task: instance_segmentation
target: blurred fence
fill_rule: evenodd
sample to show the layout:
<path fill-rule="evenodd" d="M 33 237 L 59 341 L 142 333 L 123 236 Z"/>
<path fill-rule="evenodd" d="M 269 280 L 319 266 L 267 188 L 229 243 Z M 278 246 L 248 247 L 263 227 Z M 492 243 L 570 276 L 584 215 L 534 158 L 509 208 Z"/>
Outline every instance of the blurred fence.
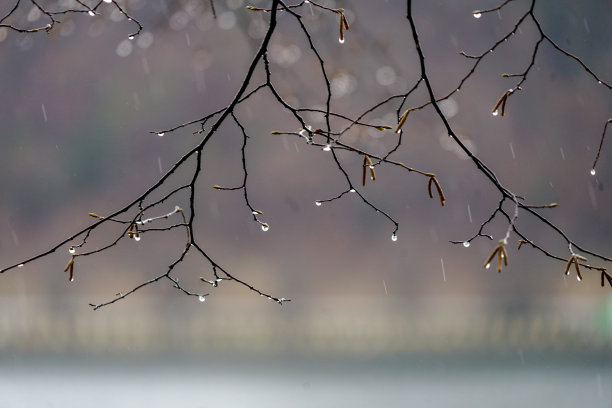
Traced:
<path fill-rule="evenodd" d="M 290 305 L 254 311 L 252 301 L 236 302 L 231 310 L 209 309 L 172 309 L 171 304 L 161 312 L 147 307 L 135 308 L 130 302 L 105 311 L 94 312 L 84 307 L 68 308 L 45 307 L 44 302 L 24 308 L 22 303 L 5 299 L 0 302 L 0 351 L 5 352 L 31 352 L 124 353 L 176 352 L 197 353 L 292 353 L 310 355 L 373 355 L 405 353 L 473 353 L 492 351 L 581 351 L 609 353 L 612 349 L 612 303 L 590 298 L 575 299 L 548 299 L 521 311 L 507 310 L 491 301 L 484 303 L 468 299 L 431 299 L 425 306 L 422 301 L 398 300 L 383 302 L 384 307 L 374 307 L 359 302 L 327 300 L 326 306 L 316 310 L 296 308 Z"/>

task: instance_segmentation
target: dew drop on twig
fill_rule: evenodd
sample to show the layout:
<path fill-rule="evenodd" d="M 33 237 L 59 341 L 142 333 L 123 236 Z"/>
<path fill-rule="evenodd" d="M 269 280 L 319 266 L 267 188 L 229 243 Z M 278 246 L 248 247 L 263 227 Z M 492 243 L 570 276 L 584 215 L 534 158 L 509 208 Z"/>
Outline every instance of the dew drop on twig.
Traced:
<path fill-rule="evenodd" d="M 394 242 L 396 242 L 398 238 L 396 234 L 394 232 L 391 237 L 391 240 Z"/>
<path fill-rule="evenodd" d="M 204 297 L 206 296 L 200 295 L 199 294 L 198 299 L 201 302 L 205 302 L 206 298 Z"/>
<path fill-rule="evenodd" d="M 315 205 L 317 206 L 321 206 L 323 204 L 319 201 L 315 201 Z"/>
<path fill-rule="evenodd" d="M 590 175 L 594 176 L 596 175 L 596 171 L 594 168 L 590 170 Z"/>
<path fill-rule="evenodd" d="M 467 248 L 468 247 L 470 246 L 470 242 L 466 241 L 464 241 L 463 244 L 463 246 Z"/>
<path fill-rule="evenodd" d="M 477 12 L 473 12 L 472 14 L 474 18 L 478 19 L 481 18 L 482 14 L 483 13 Z"/>

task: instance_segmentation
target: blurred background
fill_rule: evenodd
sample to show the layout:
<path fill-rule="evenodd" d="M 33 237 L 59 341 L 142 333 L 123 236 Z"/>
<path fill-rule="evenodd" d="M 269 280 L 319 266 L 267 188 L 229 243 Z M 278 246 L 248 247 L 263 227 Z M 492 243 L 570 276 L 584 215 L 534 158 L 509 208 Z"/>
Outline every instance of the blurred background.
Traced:
<path fill-rule="evenodd" d="M 499 219 L 484 229 L 495 240 L 477 239 L 468 247 L 448 243 L 471 238 L 497 205 L 499 197 L 483 175 L 453 146 L 431 108 L 414 112 L 404 127 L 403 145 L 391 157 L 413 167 L 437 174 L 448 199 L 445 207 L 428 197 L 424 178 L 384 166 L 361 192 L 400 223 L 397 243 L 390 240 L 394 225 L 351 196 L 316 207 L 315 201 L 334 197 L 347 188 L 329 154 L 289 136 L 270 135 L 271 131 L 296 132 L 301 126 L 264 92 L 236 110 L 250 136 L 247 152 L 250 201 L 270 227 L 265 233 L 252 219 L 240 192 L 216 191 L 210 186 L 241 184 L 240 130 L 228 122 L 206 148 L 199 188 L 196 236 L 211 256 L 234 275 L 275 296 L 292 299 L 282 307 L 228 281 L 213 289 L 198 279 L 213 276 L 209 264 L 193 255 L 174 272 L 189 291 L 211 293 L 203 303 L 160 281 L 111 306 L 93 312 L 88 303 L 100 303 L 162 273 L 184 248 L 184 233 L 144 234 L 141 241 L 126 240 L 107 252 L 77 260 L 74 283 L 62 272 L 70 257 L 67 249 L 0 276 L 0 405 L 8 407 L 137 406 L 354 406 L 503 406 L 610 407 L 612 403 L 612 300 L 609 287 L 599 287 L 599 273 L 585 271 L 582 283 L 563 274 L 564 265 L 525 247 L 516 251 L 517 236 L 510 236 L 509 266 L 500 274 L 481 266 L 507 228 Z M 97 16 L 66 15 L 51 33 L 19 34 L 0 27 L 0 268 L 14 264 L 43 251 L 92 222 L 88 212 L 104 215 L 126 204 L 153 184 L 183 153 L 200 141 L 194 126 L 160 137 L 150 133 L 198 118 L 227 105 L 237 91 L 266 28 L 267 15 L 246 10 L 244 0 L 215 0 L 216 20 L 207 1 L 126 0 L 118 2 L 145 26 L 139 37 L 127 39 L 136 27 L 111 5 L 103 3 Z M 489 114 L 501 94 L 517 83 L 500 75 L 524 71 L 539 35 L 529 19 L 513 36 L 484 59 L 474 76 L 442 106 L 456 132 L 510 189 L 537 204 L 559 203 L 559 207 L 542 212 L 578 243 L 599 253 L 612 255 L 612 160 L 606 143 L 594 177 L 589 173 L 604 125 L 612 110 L 610 91 L 544 42 L 522 91 L 509 98 L 504 118 Z M 403 1 L 320 1 L 329 7 L 344 7 L 350 26 L 344 45 L 338 43 L 338 16 L 306 6 L 298 10 L 326 62 L 333 92 L 332 110 L 353 117 L 390 95 L 407 91 L 420 75 Z M 497 6 L 497 1 L 459 1 L 415 1 L 414 11 L 435 93 L 446 96 L 472 67 L 459 53 L 480 54 L 511 30 L 529 2 L 514 1 L 501 11 L 474 18 L 471 11 Z M 534 10 L 545 32 L 610 84 L 612 68 L 612 6 L 604 2 L 539 2 Z M 269 51 L 274 84 L 285 99 L 297 107 L 324 107 L 325 91 L 317 61 L 293 19 L 282 14 Z M 394 147 L 396 134 L 353 128 L 342 140 L 380 154 Z M 566 245 L 534 219 L 523 214 L 516 225 L 553 254 L 569 257 Z M 26 1 L 9 22 L 28 27 L 44 26 L 48 21 Z M 366 115 L 367 122 L 396 126 L 396 102 Z M 356 185 L 360 185 L 361 157 L 340 156 Z M 178 195 L 150 217 L 189 205 L 185 196 Z M 427 98 L 422 89 L 408 99 L 407 106 L 419 106 Z M 117 231 L 104 230 L 90 245 L 100 245 Z M 305 115 L 314 128 L 323 126 L 320 115 Z M 5 15 L 14 4 L 0 4 L 0 15 Z M 189 173 L 183 172 L 172 181 L 179 186 Z M 247 3 L 266 8 L 268 0 Z"/>

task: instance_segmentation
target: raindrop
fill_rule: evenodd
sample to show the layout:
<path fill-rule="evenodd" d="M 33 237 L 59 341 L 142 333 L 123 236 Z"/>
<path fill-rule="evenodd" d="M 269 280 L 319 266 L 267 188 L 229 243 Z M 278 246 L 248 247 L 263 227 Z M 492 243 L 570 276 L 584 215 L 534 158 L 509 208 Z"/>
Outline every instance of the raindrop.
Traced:
<path fill-rule="evenodd" d="M 268 231 L 270 227 L 269 226 L 269 225 L 265 223 L 261 225 L 262 232 L 263 231 L 265 232 Z"/>
<path fill-rule="evenodd" d="M 441 261 L 441 265 L 443 277 L 444 282 L 446 282 L 446 278 L 444 262 L 442 258 L 439 260 Z"/>
<path fill-rule="evenodd" d="M 198 299 L 201 302 L 205 302 L 206 298 L 204 297 L 206 296 L 200 295 L 199 294 Z"/>
<path fill-rule="evenodd" d="M 41 106 L 43 117 L 45 122 L 47 122 L 48 119 L 46 109 L 44 104 L 41 104 Z"/>
<path fill-rule="evenodd" d="M 16 267 L 21 268 L 25 265 L 24 264 L 20 264 Z"/>
<path fill-rule="evenodd" d="M 357 191 L 353 188 L 352 187 L 349 191 L 349 192 L 354 193 Z"/>
<path fill-rule="evenodd" d="M 590 170 L 590 174 L 593 176 L 597 175 L 596 174 L 596 170 L 594 168 Z"/>
<path fill-rule="evenodd" d="M 317 206 L 321 206 L 323 204 L 319 201 L 315 201 L 315 205 Z"/>
<path fill-rule="evenodd" d="M 74 277 L 70 277 L 69 281 L 72 282 L 74 282 Z"/>
<path fill-rule="evenodd" d="M 391 237 L 391 240 L 394 242 L 396 242 L 398 238 L 396 234 L 397 233 L 393 233 Z"/>
<path fill-rule="evenodd" d="M 343 39 L 345 38 L 339 38 L 339 43 L 342 44 L 343 44 L 345 40 Z"/>
<path fill-rule="evenodd" d="M 483 13 L 477 12 L 473 12 L 473 17 L 477 19 L 481 18 L 482 14 Z"/>
<path fill-rule="evenodd" d="M 137 242 L 141 240 L 141 239 L 140 235 L 134 235 L 134 240 Z"/>
<path fill-rule="evenodd" d="M 577 275 L 576 277 L 577 281 L 581 282 L 580 281 L 582 280 L 580 276 Z"/>
<path fill-rule="evenodd" d="M 331 151 L 331 145 L 328 144 L 324 146 L 322 150 L 325 151 Z"/>
<path fill-rule="evenodd" d="M 105 3 L 112 3 L 112 0 L 104 0 Z"/>
<path fill-rule="evenodd" d="M 164 136 L 165 134 L 165 132 L 159 132 L 156 134 L 160 137 Z"/>
<path fill-rule="evenodd" d="M 68 251 L 70 254 L 74 254 L 76 252 L 75 248 L 71 246 Z"/>
<path fill-rule="evenodd" d="M 599 82 L 598 80 L 598 84 L 602 84 L 602 83 L 601 79 Z"/>
<path fill-rule="evenodd" d="M 136 37 L 133 35 L 132 35 L 128 36 L 129 41 L 130 40 L 132 40 Z"/>
<path fill-rule="evenodd" d="M 490 267 L 490 263 L 487 263 L 485 266 L 486 269 L 489 269 Z"/>
<path fill-rule="evenodd" d="M 466 241 L 464 243 L 463 241 L 463 246 L 466 247 L 466 248 L 470 246 L 470 242 Z"/>
<path fill-rule="evenodd" d="M 95 13 L 91 10 L 90 11 L 89 9 L 88 14 L 93 17 L 94 15 L 95 17 Z"/>
<path fill-rule="evenodd" d="M 498 116 L 499 113 L 498 110 L 496 110 L 492 112 L 493 117 L 494 116 Z"/>

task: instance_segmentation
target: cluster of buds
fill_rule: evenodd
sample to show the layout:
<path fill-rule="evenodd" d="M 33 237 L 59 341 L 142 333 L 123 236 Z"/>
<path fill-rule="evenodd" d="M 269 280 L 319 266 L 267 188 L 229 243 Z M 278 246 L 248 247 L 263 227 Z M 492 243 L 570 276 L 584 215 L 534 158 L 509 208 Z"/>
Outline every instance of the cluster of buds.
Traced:
<path fill-rule="evenodd" d="M 502 262 L 506 267 L 508 264 L 508 257 L 505 246 L 508 242 L 504 239 L 500 239 L 498 245 L 495 249 L 494 249 L 490 255 L 483 264 L 484 268 L 488 269 L 492 260 L 497 256 L 497 271 L 501 273 L 502 267 Z"/>

